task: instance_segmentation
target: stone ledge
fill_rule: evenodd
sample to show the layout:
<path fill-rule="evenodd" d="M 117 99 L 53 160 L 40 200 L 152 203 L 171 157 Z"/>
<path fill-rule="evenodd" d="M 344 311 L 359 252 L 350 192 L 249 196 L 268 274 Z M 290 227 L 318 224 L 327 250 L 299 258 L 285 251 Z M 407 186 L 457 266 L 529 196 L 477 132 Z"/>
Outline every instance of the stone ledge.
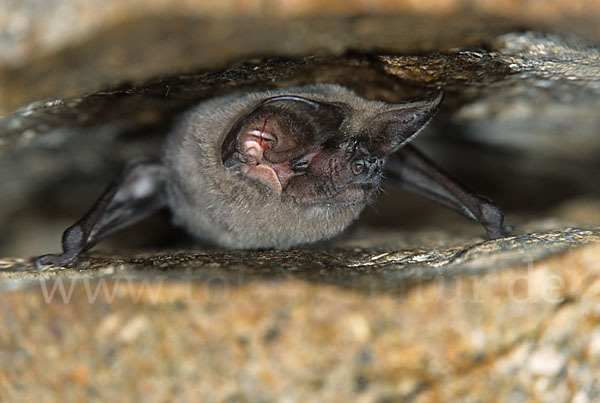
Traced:
<path fill-rule="evenodd" d="M 84 271 L 52 281 L 38 279 L 34 288 L 0 294 L 0 338 L 6 360 L 0 371 L 2 397 L 37 400 L 51 394 L 69 399 L 119 399 L 148 398 L 152 400 L 277 400 L 285 397 L 299 400 L 373 401 L 406 399 L 421 401 L 464 399 L 487 400 L 501 396 L 545 400 L 594 399 L 597 393 L 600 358 L 600 318 L 598 311 L 600 288 L 600 246 L 595 244 L 546 258 L 491 271 L 475 276 L 443 277 L 417 285 L 400 294 L 374 292 L 303 281 L 293 276 L 277 281 L 255 280 L 237 286 L 221 281 L 178 280 L 157 276 L 90 279 Z M 63 285 L 66 297 L 55 287 L 59 282 Z M 582 239 L 580 234 L 572 233 L 574 239 Z"/>
<path fill-rule="evenodd" d="M 415 249 L 406 248 L 403 238 L 409 235 L 399 232 L 388 234 L 388 239 L 395 239 L 396 247 L 388 243 L 386 248 L 380 232 L 330 244 L 286 251 L 271 250 L 261 251 L 242 251 L 215 249 L 170 250 L 157 252 L 129 253 L 120 256 L 93 252 L 83 255 L 78 268 L 70 269 L 49 267 L 44 271 L 37 271 L 28 260 L 20 258 L 6 258 L 1 260 L 0 289 L 17 289 L 34 283 L 56 279 L 125 278 L 167 278 L 203 282 L 216 281 L 238 286 L 253 281 L 306 280 L 320 284 L 331 284 L 362 291 L 403 293 L 411 287 L 434 280 L 466 275 L 493 273 L 523 262 L 533 262 L 578 246 L 600 241 L 600 229 L 565 228 L 551 231 L 523 234 L 495 240 L 484 241 L 477 239 L 452 240 L 448 237 L 442 242 L 449 246 L 428 247 L 427 242 Z"/>

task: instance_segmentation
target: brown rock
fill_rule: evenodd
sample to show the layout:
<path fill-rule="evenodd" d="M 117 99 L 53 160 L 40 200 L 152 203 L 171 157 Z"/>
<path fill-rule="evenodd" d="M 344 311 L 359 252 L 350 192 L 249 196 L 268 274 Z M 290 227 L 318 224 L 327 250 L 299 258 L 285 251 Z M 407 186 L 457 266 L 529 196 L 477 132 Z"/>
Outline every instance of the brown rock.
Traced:
<path fill-rule="evenodd" d="M 225 281 L 171 280 L 155 274 L 153 279 L 127 276 L 125 271 L 99 280 L 63 277 L 56 282 L 41 280 L 29 289 L 1 294 L 1 337 L 6 359 L 4 396 L 29 400 L 39 399 L 51 391 L 67 397 L 111 399 L 154 398 L 272 400 L 285 395 L 295 399 L 364 400 L 496 399 L 520 396 L 543 400 L 594 399 L 594 386 L 598 378 L 595 362 L 600 359 L 597 281 L 599 248 L 595 245 L 476 276 L 442 277 L 411 287 L 401 294 L 365 292 L 290 278 L 270 281 L 253 281 L 239 287 Z M 60 280 L 67 294 L 66 303 L 58 287 L 52 297 L 48 293 Z"/>

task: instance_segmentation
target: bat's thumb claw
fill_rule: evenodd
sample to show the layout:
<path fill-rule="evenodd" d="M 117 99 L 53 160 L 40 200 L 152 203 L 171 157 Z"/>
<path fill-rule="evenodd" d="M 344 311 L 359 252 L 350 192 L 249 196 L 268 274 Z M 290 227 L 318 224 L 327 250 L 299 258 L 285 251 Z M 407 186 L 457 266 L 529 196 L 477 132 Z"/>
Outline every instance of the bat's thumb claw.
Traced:
<path fill-rule="evenodd" d="M 483 197 L 479 197 L 481 205 L 480 206 L 480 212 L 481 216 L 479 220 L 484 227 L 487 233 L 489 239 L 497 239 L 509 236 L 512 231 L 512 226 L 504 226 L 504 214 L 501 209 L 492 202 Z"/>
<path fill-rule="evenodd" d="M 59 254 L 61 255 L 53 254 L 47 254 L 39 257 L 35 260 L 35 268 L 40 271 L 46 270 L 51 266 L 65 267 L 66 268 L 77 266 L 78 262 L 77 260 L 77 256 L 72 256 L 65 254 Z"/>

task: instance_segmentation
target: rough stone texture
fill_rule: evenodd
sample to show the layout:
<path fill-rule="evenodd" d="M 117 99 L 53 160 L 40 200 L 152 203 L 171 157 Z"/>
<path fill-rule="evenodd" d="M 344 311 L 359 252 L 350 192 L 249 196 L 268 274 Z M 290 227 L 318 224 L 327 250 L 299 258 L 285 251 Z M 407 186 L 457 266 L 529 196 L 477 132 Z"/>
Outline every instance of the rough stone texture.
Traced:
<path fill-rule="evenodd" d="M 600 15 L 600 6 L 594 0 L 558 0 L 551 2 L 539 0 L 522 4 L 509 0 L 450 0 L 419 2 L 407 0 L 392 1 L 378 0 L 364 4 L 360 2 L 332 2 L 328 11 L 321 1 L 268 1 L 204 2 L 180 1 L 175 4 L 164 0 L 106 1 L 72 0 L 32 1 L 11 0 L 0 3 L 0 84 L 0 113 L 6 114 L 33 101 L 52 101 L 113 87 L 125 82 L 137 82 L 158 76 L 225 66 L 229 63 L 259 56 L 302 56 L 317 53 L 342 54 L 346 51 L 369 51 L 382 49 L 407 54 L 485 46 L 500 34 L 527 29 L 579 34 L 591 38 L 599 38 L 600 29 L 594 16 Z M 378 11 L 389 15 L 373 17 L 363 13 Z M 208 17 L 216 15 L 233 17 L 230 21 Z"/>
<path fill-rule="evenodd" d="M 571 30 L 598 29 L 591 24 L 584 26 L 567 25 L 569 18 L 592 18 L 600 12 L 600 6 L 595 0 L 536 0 L 525 3 L 508 0 L 434 0 L 426 1 L 400 0 L 373 0 L 366 2 L 358 0 L 324 2 L 316 0 L 265 0 L 207 1 L 180 0 L 176 1 L 160 0 L 133 0 L 126 2 L 108 0 L 100 2 L 85 0 L 50 0 L 43 2 L 28 0 L 4 0 L 0 6 L 0 24 L 3 28 L 0 37 L 0 60 L 7 65 L 20 65 L 32 58 L 47 54 L 69 45 L 81 43 L 105 27 L 147 16 L 190 16 L 195 18 L 210 17 L 241 16 L 247 17 L 258 16 L 274 19 L 321 15 L 358 15 L 368 13 L 406 13 L 449 16 L 471 11 L 475 14 L 517 18 L 554 24 L 561 24 Z"/>
<path fill-rule="evenodd" d="M 452 400 L 497 401 L 595 401 L 599 398 L 600 332 L 599 299 L 600 249 L 597 244 L 537 262 L 526 263 L 480 275 L 428 281 L 401 292 L 371 292 L 288 278 L 269 281 L 253 281 L 238 287 L 218 276 L 209 281 L 154 275 L 153 280 L 116 274 L 96 282 L 84 277 L 39 282 L 33 289 L 1 294 L 0 339 L 2 359 L 0 390 L 6 399 L 44 401 L 56 396 L 69 400 L 133 400 L 270 401 L 274 400 L 309 401 L 447 401 Z"/>
<path fill-rule="evenodd" d="M 40 280 L 88 278 L 122 276 L 165 276 L 173 278 L 182 277 L 209 283 L 216 278 L 230 284 L 242 284 L 256 280 L 301 279 L 318 283 L 327 283 L 363 291 L 392 291 L 398 293 L 415 285 L 438 278 L 450 278 L 462 275 L 484 274 L 527 261 L 532 262 L 577 246 L 600 241 L 600 229 L 567 228 L 559 230 L 536 232 L 490 241 L 482 241 L 477 238 L 449 238 L 443 234 L 436 237 L 430 232 L 422 234 L 395 232 L 390 233 L 380 232 L 365 233 L 326 245 L 283 251 L 232 251 L 217 249 L 174 250 L 136 254 L 132 256 L 94 253 L 89 257 L 84 257 L 76 269 L 55 268 L 51 267 L 44 271 L 36 270 L 28 260 L 6 258 L 0 262 L 6 270 L 0 273 L 0 289 L 9 290 L 23 288 Z"/>
<path fill-rule="evenodd" d="M 600 211 L 600 114 L 600 8 L 596 1 L 388 1 L 360 2 L 268 1 L 205 2 L 150 0 L 129 2 L 76 0 L 36 2 L 11 0 L 0 3 L 0 218 L 0 332 L 0 401 L 119 400 L 288 401 L 594 401 L 600 399 L 600 322 L 598 318 Z M 30 256 L 57 250 L 61 231 L 87 209 L 121 165 L 132 156 L 156 156 L 165 133 L 178 113 L 201 100 L 229 92 L 291 86 L 315 82 L 338 82 L 369 98 L 398 102 L 440 86 L 447 92 L 443 108 L 418 141 L 419 146 L 472 187 L 493 197 L 505 208 L 515 236 L 486 243 L 478 226 L 430 204 L 390 189 L 349 233 L 329 243 L 288 251 L 227 251 L 198 246 L 169 226 L 165 215 L 131 228 L 85 255 L 78 270 L 33 271 Z M 387 15 L 366 15 L 379 10 Z"/>

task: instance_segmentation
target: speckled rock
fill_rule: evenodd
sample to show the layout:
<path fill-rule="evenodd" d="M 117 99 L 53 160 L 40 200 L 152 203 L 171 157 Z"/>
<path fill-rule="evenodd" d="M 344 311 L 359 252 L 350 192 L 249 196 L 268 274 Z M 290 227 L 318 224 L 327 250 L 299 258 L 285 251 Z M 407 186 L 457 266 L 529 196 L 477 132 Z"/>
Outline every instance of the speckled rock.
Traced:
<path fill-rule="evenodd" d="M 579 34 L 589 38 L 598 38 L 600 34 L 596 18 L 600 15 L 600 6 L 593 0 L 564 0 L 523 2 L 478 0 L 452 0 L 417 2 L 407 0 L 389 1 L 385 0 L 322 3 L 316 0 L 290 1 L 286 0 L 208 1 L 196 2 L 187 0 L 172 2 L 163 0 L 105 1 L 67 0 L 33 1 L 7 0 L 0 4 L 0 99 L 0 113 L 4 114 L 35 101 L 51 101 L 88 94 L 130 82 L 138 82 L 161 76 L 221 67 L 250 58 L 269 56 L 296 57 L 315 54 L 342 54 L 347 51 L 368 52 L 381 49 L 408 54 L 486 46 L 500 34 L 531 29 Z M 366 15 L 379 12 L 377 17 Z"/>
<path fill-rule="evenodd" d="M 541 260 L 530 260 L 475 276 L 439 277 L 399 290 L 381 292 L 302 281 L 290 267 L 278 270 L 291 274 L 268 281 L 252 281 L 237 285 L 215 272 L 207 278 L 171 277 L 164 271 L 147 279 L 115 267 L 112 275 L 93 280 L 83 271 L 74 276 L 50 280 L 38 275 L 32 288 L 0 294 L 0 343 L 2 354 L 0 393 L 7 400 L 47 400 L 50 396 L 70 400 L 138 400 L 268 401 L 272 400 L 383 401 L 492 400 L 595 401 L 600 389 L 600 318 L 598 312 L 600 246 L 593 245 Z M 366 278 L 372 275 L 362 265 L 343 269 Z M 193 266 L 203 259 L 199 254 L 187 254 Z M 537 235 L 539 239 L 559 239 L 558 234 Z M 194 270 L 213 270 L 206 261 Z M 370 259 L 385 267 L 383 256 Z"/>

